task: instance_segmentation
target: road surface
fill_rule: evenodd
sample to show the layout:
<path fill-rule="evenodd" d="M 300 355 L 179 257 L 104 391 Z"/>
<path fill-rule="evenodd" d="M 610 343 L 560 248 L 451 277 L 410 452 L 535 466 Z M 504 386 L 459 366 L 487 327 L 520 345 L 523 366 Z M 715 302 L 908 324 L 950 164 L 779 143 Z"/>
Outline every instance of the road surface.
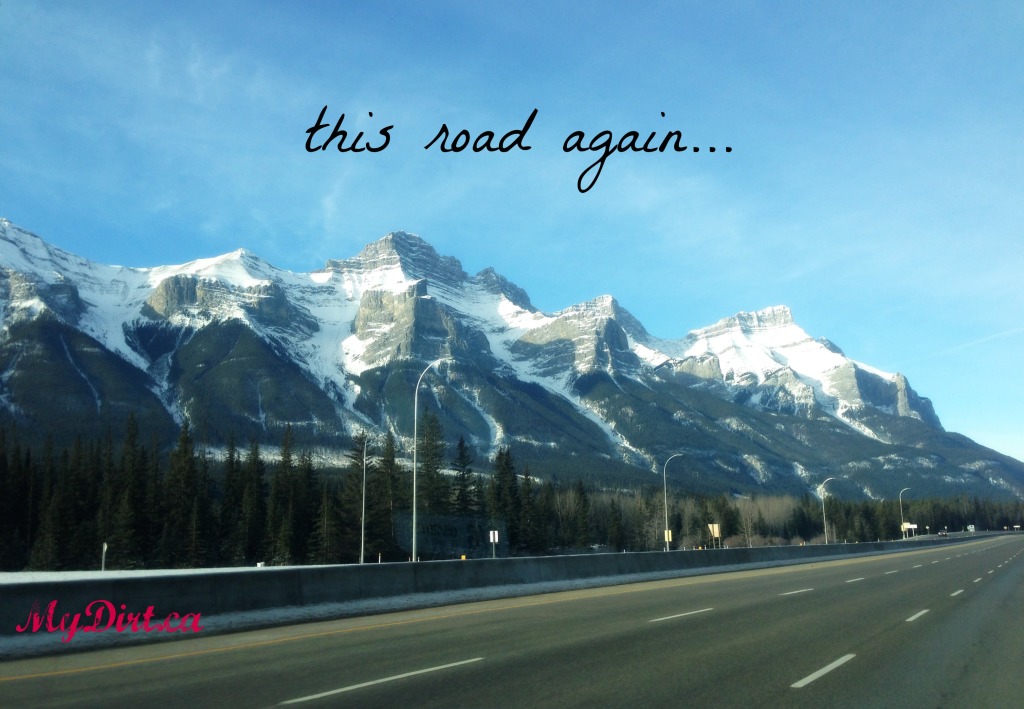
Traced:
<path fill-rule="evenodd" d="M 1002 707 L 1019 705 L 1024 689 L 1024 536 L 1013 535 L 895 554 L 523 597 L 148 645 L 6 662 L 0 666 L 0 707 L 259 707 L 263 706 L 350 707 L 801 707 Z"/>

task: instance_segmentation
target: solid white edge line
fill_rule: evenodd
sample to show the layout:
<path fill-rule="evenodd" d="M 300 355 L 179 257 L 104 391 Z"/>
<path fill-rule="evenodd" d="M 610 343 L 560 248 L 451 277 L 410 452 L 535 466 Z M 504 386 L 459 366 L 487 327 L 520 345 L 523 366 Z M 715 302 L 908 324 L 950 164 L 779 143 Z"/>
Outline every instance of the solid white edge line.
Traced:
<path fill-rule="evenodd" d="M 929 610 L 925 609 L 917 613 L 906 619 L 906 622 L 912 622 L 929 612 Z"/>
<path fill-rule="evenodd" d="M 713 610 L 714 609 L 709 607 L 703 609 L 691 611 L 674 615 L 650 620 L 651 623 L 674 619 L 706 612 Z"/>
<path fill-rule="evenodd" d="M 280 703 L 279 706 L 294 704 L 310 701 L 337 694 L 387 682 L 422 674 L 446 669 L 483 660 L 485 658 L 480 657 L 448 664 L 409 672 L 393 676 L 349 686 L 316 694 L 289 700 Z"/>
<path fill-rule="evenodd" d="M 847 654 L 828 665 L 805 677 L 797 682 L 792 684 L 790 688 L 801 688 L 816 680 L 854 658 L 855 654 Z"/>

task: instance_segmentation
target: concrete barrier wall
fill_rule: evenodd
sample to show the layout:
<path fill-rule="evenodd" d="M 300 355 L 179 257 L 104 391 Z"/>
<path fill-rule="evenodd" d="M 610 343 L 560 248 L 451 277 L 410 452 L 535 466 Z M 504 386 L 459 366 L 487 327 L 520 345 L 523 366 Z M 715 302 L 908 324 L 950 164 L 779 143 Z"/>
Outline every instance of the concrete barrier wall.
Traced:
<path fill-rule="evenodd" d="M 810 562 L 822 559 L 914 549 L 936 543 L 956 543 L 945 539 L 941 540 L 707 550 L 441 561 L 427 562 L 225 570 L 176 575 L 147 572 L 125 577 L 121 571 L 117 576 L 52 582 L 0 583 L 0 636 L 15 634 L 17 625 L 24 625 L 35 603 L 44 617 L 50 602 L 57 600 L 56 619 L 65 613 L 82 613 L 93 600 L 109 600 L 117 611 L 140 613 L 153 606 L 153 617 L 162 619 L 171 613 L 199 613 L 206 617 L 229 613 L 328 603 L 338 603 L 413 594 L 601 578 L 672 572 L 691 573 L 696 569 L 721 570 L 740 565 L 778 565 Z"/>

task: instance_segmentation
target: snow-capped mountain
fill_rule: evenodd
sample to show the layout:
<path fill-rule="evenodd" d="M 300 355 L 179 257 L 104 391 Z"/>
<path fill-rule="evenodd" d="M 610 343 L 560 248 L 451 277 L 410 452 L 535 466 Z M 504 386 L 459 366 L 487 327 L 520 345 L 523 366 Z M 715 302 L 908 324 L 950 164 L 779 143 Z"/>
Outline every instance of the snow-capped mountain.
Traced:
<path fill-rule="evenodd" d="M 526 292 L 490 268 L 470 277 L 455 258 L 440 255 L 420 237 L 398 231 L 370 244 L 352 258 L 331 261 L 311 274 L 283 271 L 245 250 L 175 266 L 132 268 L 95 264 L 57 248 L 0 218 L 0 410 L 22 430 L 62 438 L 120 427 L 132 411 L 142 427 L 166 438 L 186 418 L 206 443 L 221 445 L 230 435 L 243 442 L 251 435 L 273 445 L 289 424 L 301 443 L 326 451 L 343 450 L 356 430 L 393 431 L 403 441 L 411 437 L 413 386 L 426 364 L 447 357 L 421 392 L 421 401 L 439 413 L 448 436 L 465 435 L 482 457 L 507 444 L 535 475 L 584 474 L 633 485 L 673 453 L 684 453 L 673 474 L 676 484 L 708 490 L 803 492 L 829 475 L 846 481 L 846 493 L 886 497 L 913 477 L 938 490 L 1017 492 L 1024 488 L 1024 465 L 943 430 L 929 401 L 915 393 L 905 378 L 853 361 L 831 342 L 810 338 L 784 306 L 735 315 L 674 341 L 655 338 L 609 295 L 550 314 L 534 308 Z"/>
<path fill-rule="evenodd" d="M 676 371 L 689 373 L 749 393 L 747 404 L 785 413 L 808 415 L 816 406 L 864 434 L 888 441 L 887 433 L 871 427 L 869 414 L 879 411 L 892 415 L 910 417 L 941 430 L 941 425 L 929 401 L 914 393 L 903 375 L 887 373 L 846 357 L 840 348 L 827 340 L 814 340 L 795 323 L 788 308 L 777 306 L 753 313 L 740 313 L 710 326 L 693 331 L 681 342 L 651 342 L 653 356 L 657 358 L 661 352 L 674 352 L 676 357 L 664 361 Z"/>

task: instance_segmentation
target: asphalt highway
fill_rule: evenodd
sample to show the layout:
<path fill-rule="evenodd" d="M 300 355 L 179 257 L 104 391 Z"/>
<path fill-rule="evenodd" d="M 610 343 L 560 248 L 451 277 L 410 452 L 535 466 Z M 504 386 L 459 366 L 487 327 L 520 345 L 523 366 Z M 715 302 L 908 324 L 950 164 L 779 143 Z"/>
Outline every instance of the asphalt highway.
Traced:
<path fill-rule="evenodd" d="M 1012 535 L 887 555 L 516 598 L 139 646 L 7 662 L 0 665 L 0 707 L 273 707 L 639 707 L 1018 707 L 1024 692 L 1024 537 Z"/>

